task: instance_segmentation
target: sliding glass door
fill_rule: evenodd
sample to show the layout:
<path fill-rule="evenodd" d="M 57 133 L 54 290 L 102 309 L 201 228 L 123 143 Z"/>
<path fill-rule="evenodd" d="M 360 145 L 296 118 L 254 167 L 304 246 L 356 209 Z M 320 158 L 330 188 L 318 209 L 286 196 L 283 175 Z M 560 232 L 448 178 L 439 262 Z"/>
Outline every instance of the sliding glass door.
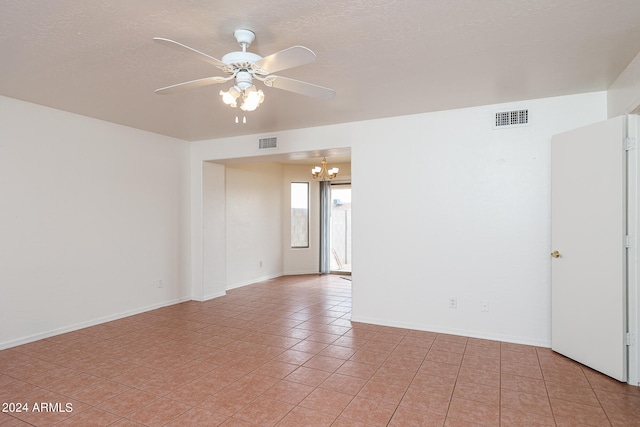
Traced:
<path fill-rule="evenodd" d="M 331 221 L 330 244 L 330 270 L 335 273 L 342 274 L 351 274 L 351 184 L 331 184 Z"/>

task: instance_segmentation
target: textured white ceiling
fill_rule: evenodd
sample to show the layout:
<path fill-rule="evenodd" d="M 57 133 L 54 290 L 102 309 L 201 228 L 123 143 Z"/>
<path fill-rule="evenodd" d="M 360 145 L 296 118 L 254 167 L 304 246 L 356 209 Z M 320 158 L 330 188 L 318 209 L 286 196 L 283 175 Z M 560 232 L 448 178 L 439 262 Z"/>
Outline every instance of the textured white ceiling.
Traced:
<path fill-rule="evenodd" d="M 198 140 L 322 125 L 606 89 L 640 50 L 640 0 L 351 0 L 28 0 L 0 0 L 0 94 L 186 140 Z M 154 89 L 188 80 L 221 74 L 215 67 L 152 41 L 153 36 L 173 39 L 218 58 L 238 48 L 232 33 L 239 28 L 252 29 L 258 37 L 249 50 L 264 56 L 294 45 L 305 45 L 318 55 L 315 63 L 284 71 L 277 74 L 336 89 L 337 97 L 326 102 L 263 86 L 266 99 L 258 110 L 247 114 L 247 125 L 233 123 L 238 110 L 223 105 L 217 93 L 228 85 L 208 87 L 173 95 L 155 95 Z"/>

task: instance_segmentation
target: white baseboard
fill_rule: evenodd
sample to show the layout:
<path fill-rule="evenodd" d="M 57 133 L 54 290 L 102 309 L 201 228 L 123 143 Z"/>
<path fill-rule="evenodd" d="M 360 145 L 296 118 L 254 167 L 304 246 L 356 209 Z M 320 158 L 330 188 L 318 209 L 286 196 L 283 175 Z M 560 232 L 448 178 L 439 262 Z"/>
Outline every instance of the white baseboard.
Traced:
<path fill-rule="evenodd" d="M 227 285 L 226 290 L 230 290 L 242 287 L 264 281 L 269 280 L 283 276 L 283 273 L 278 273 L 276 274 L 259 277 L 248 281 Z"/>
<path fill-rule="evenodd" d="M 308 270 L 292 271 L 288 271 L 283 274 L 283 275 L 287 276 L 300 275 L 307 275 L 320 274 L 318 269 L 314 269 L 316 270 Z"/>
<path fill-rule="evenodd" d="M 517 344 L 521 344 L 549 348 L 551 347 L 551 342 L 546 340 L 539 340 L 522 337 L 518 337 L 506 335 L 481 332 L 480 331 L 466 330 L 429 325 L 420 325 L 403 322 L 390 321 L 387 319 L 371 318 L 352 315 L 351 320 L 354 322 L 358 322 L 378 325 L 433 332 L 464 336 L 466 337 L 499 341 Z"/>
<path fill-rule="evenodd" d="M 222 291 L 213 294 L 205 295 L 204 297 L 200 298 L 192 298 L 192 300 L 200 302 L 202 302 L 221 297 L 226 295 L 226 291 Z"/>
<path fill-rule="evenodd" d="M 66 333 L 105 323 L 164 307 L 181 303 L 187 301 L 191 301 L 189 296 L 180 298 L 124 312 L 102 317 L 88 321 L 78 323 L 17 339 L 0 343 L 0 350 L 18 346 L 39 340 Z"/>

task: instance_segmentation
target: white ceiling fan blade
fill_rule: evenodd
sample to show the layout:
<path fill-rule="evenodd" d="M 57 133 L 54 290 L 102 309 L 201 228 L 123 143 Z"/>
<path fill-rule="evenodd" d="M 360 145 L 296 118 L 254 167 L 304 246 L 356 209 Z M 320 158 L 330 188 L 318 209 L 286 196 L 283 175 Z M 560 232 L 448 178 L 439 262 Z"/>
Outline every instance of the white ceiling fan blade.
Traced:
<path fill-rule="evenodd" d="M 297 93 L 303 95 L 320 99 L 332 99 L 335 95 L 335 91 L 332 89 L 306 82 L 284 77 L 269 75 L 264 81 L 266 86 L 272 87 Z"/>
<path fill-rule="evenodd" d="M 222 69 L 226 64 L 220 60 L 216 58 L 210 56 L 204 53 L 180 43 L 169 39 L 156 37 L 152 39 L 163 45 L 178 49 L 183 52 L 191 54 L 191 55 Z"/>
<path fill-rule="evenodd" d="M 272 73 L 302 65 L 304 65 L 315 61 L 316 57 L 315 53 L 306 47 L 300 46 L 294 46 L 278 52 L 258 60 L 255 64 L 262 69 L 267 71 L 268 73 Z"/>
<path fill-rule="evenodd" d="M 181 83 L 165 87 L 155 90 L 155 94 L 169 94 L 179 92 L 186 90 L 192 89 L 214 84 L 223 83 L 234 77 L 232 76 L 227 78 L 223 77 L 214 76 Z"/>

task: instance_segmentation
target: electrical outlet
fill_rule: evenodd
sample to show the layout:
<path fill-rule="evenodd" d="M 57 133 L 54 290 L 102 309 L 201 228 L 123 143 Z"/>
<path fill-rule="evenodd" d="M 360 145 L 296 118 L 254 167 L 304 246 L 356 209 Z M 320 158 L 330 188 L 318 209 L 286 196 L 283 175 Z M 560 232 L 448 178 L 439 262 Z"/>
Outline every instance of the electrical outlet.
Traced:
<path fill-rule="evenodd" d="M 449 308 L 453 309 L 457 309 L 457 298 L 453 297 L 450 297 L 449 300 Z"/>
<path fill-rule="evenodd" d="M 158 280 L 157 286 L 158 288 L 162 288 L 163 287 L 163 283 L 162 280 Z"/>
<path fill-rule="evenodd" d="M 489 312 L 489 302 L 486 300 L 482 300 L 481 303 L 481 312 Z"/>

